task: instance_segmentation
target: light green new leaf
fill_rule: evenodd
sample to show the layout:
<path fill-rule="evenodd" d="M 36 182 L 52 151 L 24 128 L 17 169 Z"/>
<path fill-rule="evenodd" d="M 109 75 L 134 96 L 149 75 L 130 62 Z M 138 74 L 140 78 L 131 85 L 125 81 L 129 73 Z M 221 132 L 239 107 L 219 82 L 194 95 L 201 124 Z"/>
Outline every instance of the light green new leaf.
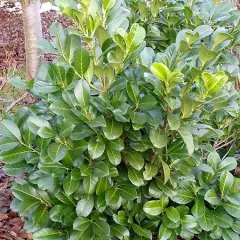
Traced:
<path fill-rule="evenodd" d="M 116 4 L 116 0 L 103 0 L 102 2 L 104 11 L 107 12 L 112 9 L 115 5 Z"/>
<path fill-rule="evenodd" d="M 129 56 L 135 52 L 135 51 L 139 49 L 144 39 L 146 34 L 145 29 L 138 24 L 136 23 L 134 23 L 131 27 L 130 31 L 125 40 L 126 44 L 126 49 L 125 56 Z"/>
<path fill-rule="evenodd" d="M 205 94 L 206 96 L 210 94 L 210 95 L 213 94 L 218 91 L 222 89 L 224 85 L 228 80 L 228 76 L 223 72 L 218 72 L 218 73 L 214 75 L 207 72 L 203 72 L 202 75 L 202 77 L 205 83 L 206 87 L 206 92 Z"/>
<path fill-rule="evenodd" d="M 202 65 L 204 65 L 208 62 L 212 60 L 217 56 L 217 52 L 216 52 L 209 50 L 203 43 L 200 45 L 199 52 L 199 58 L 202 63 Z"/>
<path fill-rule="evenodd" d="M 216 47 L 217 46 L 223 42 L 229 40 L 233 39 L 232 38 L 230 34 L 224 33 L 220 33 L 215 37 L 212 47 L 213 51 Z"/>
<path fill-rule="evenodd" d="M 152 64 L 151 68 L 151 72 L 160 80 L 164 82 L 167 82 L 168 81 L 171 74 L 171 72 L 166 65 L 165 65 L 161 63 L 156 63 L 156 62 Z"/>

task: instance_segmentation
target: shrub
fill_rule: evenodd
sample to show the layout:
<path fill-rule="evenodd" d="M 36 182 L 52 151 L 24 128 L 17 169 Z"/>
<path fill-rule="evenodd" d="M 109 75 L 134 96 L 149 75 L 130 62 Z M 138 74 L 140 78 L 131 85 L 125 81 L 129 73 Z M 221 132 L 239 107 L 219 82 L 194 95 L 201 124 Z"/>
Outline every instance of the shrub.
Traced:
<path fill-rule="evenodd" d="M 175 240 L 180 236 L 185 239 L 192 239 L 196 234 L 202 240 L 211 239 L 238 240 L 240 231 L 240 207 L 239 180 L 231 173 L 237 165 L 233 150 L 217 153 L 223 142 L 234 135 L 239 121 L 238 95 L 234 87 L 235 77 L 238 73 L 238 59 L 229 51 L 237 51 L 240 33 L 238 24 L 239 14 L 232 9 L 229 3 L 214 4 L 207 1 L 185 3 L 181 1 L 154 1 L 147 3 L 140 1 L 128 1 L 124 4 L 119 0 L 88 1 L 81 0 L 79 11 L 74 3 L 65 2 L 60 6 L 64 14 L 74 21 L 75 27 L 65 29 L 58 23 L 51 26 L 52 41 L 42 40 L 39 46 L 49 53 L 58 54 L 55 62 L 42 65 L 36 78 L 28 82 L 17 78 L 11 79 L 14 85 L 26 90 L 42 100 L 30 108 L 21 108 L 14 116 L 6 115 L 0 126 L 2 135 L 0 147 L 5 173 L 16 176 L 25 173 L 26 180 L 18 178 L 11 188 L 15 197 L 11 207 L 25 217 L 25 231 L 34 232 L 34 240 L 65 239 L 100 239 L 146 239 Z"/>

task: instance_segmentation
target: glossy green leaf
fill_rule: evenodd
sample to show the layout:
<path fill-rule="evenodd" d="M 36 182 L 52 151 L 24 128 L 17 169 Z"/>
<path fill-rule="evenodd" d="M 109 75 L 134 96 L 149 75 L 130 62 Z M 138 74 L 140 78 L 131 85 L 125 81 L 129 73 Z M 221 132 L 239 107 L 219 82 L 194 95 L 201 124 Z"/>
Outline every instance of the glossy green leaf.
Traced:
<path fill-rule="evenodd" d="M 171 206 L 172 207 L 169 207 L 165 210 L 166 212 L 167 217 L 172 221 L 175 223 L 177 223 L 180 219 L 180 215 L 177 209 Z"/>
<path fill-rule="evenodd" d="M 194 217 L 196 218 L 200 218 L 204 215 L 205 211 L 205 207 L 204 200 L 200 198 L 197 198 L 195 201 L 195 203 L 192 208 L 191 211 Z"/>
<path fill-rule="evenodd" d="M 228 228 L 232 227 L 233 223 L 233 219 L 227 214 L 226 214 L 222 211 L 214 211 L 214 219 L 216 224 L 223 228 Z"/>
<path fill-rule="evenodd" d="M 42 228 L 46 226 L 49 220 L 49 212 L 47 211 L 47 207 L 43 205 L 39 206 L 36 210 L 33 215 L 33 224 L 36 226 L 40 228 Z"/>
<path fill-rule="evenodd" d="M 224 195 L 231 187 L 233 185 L 234 179 L 233 175 L 229 172 L 228 171 L 224 171 L 221 173 L 219 187 L 222 195 Z"/>
<path fill-rule="evenodd" d="M 148 239 L 152 239 L 152 235 L 151 231 L 150 231 L 135 224 L 134 223 L 132 227 L 134 232 L 140 236 L 144 237 Z"/>
<path fill-rule="evenodd" d="M 80 104 L 81 107 L 87 107 L 89 105 L 90 95 L 90 88 L 89 84 L 86 80 L 82 79 L 83 80 L 78 81 L 74 89 L 74 93 L 77 100 Z"/>
<path fill-rule="evenodd" d="M 82 78 L 84 74 L 87 70 L 89 66 L 90 62 L 90 57 L 89 53 L 87 49 L 82 47 L 78 47 L 74 53 L 73 60 L 73 66 L 74 66 L 76 71 L 78 75 Z"/>
<path fill-rule="evenodd" d="M 140 170 L 143 168 L 144 164 L 144 160 L 142 156 L 139 152 L 132 150 L 129 151 L 128 150 L 125 156 L 125 160 L 134 168 L 139 171 Z"/>
<path fill-rule="evenodd" d="M 97 139 L 92 138 L 92 140 L 91 138 L 88 144 L 88 151 L 92 159 L 100 158 L 99 157 L 103 154 L 105 150 L 105 146 L 104 142 L 100 139 L 95 140 Z"/>
<path fill-rule="evenodd" d="M 141 173 L 135 169 L 131 167 L 129 167 L 128 170 L 128 176 L 130 181 L 136 186 L 138 186 L 138 187 L 143 185 L 144 184 L 143 177 Z"/>
<path fill-rule="evenodd" d="M 107 149 L 107 155 L 111 163 L 116 166 L 120 164 L 121 162 L 121 153 L 118 151 L 114 150 L 110 147 L 107 146 L 106 151 Z"/>
<path fill-rule="evenodd" d="M 89 194 L 93 194 L 95 192 L 97 183 L 98 181 L 98 177 L 95 176 L 91 174 L 89 175 L 85 177 L 84 176 L 83 183 L 83 189 L 85 193 L 89 195 Z"/>
<path fill-rule="evenodd" d="M 112 119 L 106 119 L 106 127 L 103 128 L 103 130 L 105 137 L 109 140 L 114 140 L 118 138 L 122 135 L 123 131 L 123 129 L 122 124 L 119 123 Z"/>
<path fill-rule="evenodd" d="M 240 238 L 238 234 L 234 232 L 231 228 L 227 228 L 229 229 L 224 229 L 222 233 L 222 236 L 224 240 L 239 240 Z"/>
<path fill-rule="evenodd" d="M 150 95 L 147 95 L 140 99 L 139 103 L 139 107 L 142 111 L 143 110 L 147 111 L 152 109 L 156 106 L 157 102 L 157 101 L 153 96 L 149 94 Z"/>
<path fill-rule="evenodd" d="M 205 194 L 204 199 L 208 202 L 213 205 L 218 205 L 220 202 L 220 198 L 217 194 L 215 189 L 212 189 L 208 190 Z"/>
<path fill-rule="evenodd" d="M 158 167 L 156 165 L 152 164 L 146 164 L 145 167 L 145 171 L 143 173 L 144 180 L 151 180 L 158 172 Z"/>
<path fill-rule="evenodd" d="M 92 229 L 95 234 L 99 236 L 108 236 L 110 233 L 110 228 L 109 224 L 106 221 L 100 219 L 96 220 L 93 224 Z"/>
<path fill-rule="evenodd" d="M 227 212 L 232 216 L 238 218 L 239 218 L 240 209 L 239 206 L 228 202 L 224 203 L 222 205 Z"/>
<path fill-rule="evenodd" d="M 191 133 L 189 128 L 185 126 L 183 126 L 179 128 L 178 131 L 181 136 L 183 139 L 187 147 L 188 153 L 191 155 L 194 151 L 194 146 L 193 137 Z"/>
<path fill-rule="evenodd" d="M 171 130 L 175 130 L 179 129 L 180 125 L 180 119 L 178 115 L 174 114 L 169 112 L 167 115 L 167 119 Z"/>
<path fill-rule="evenodd" d="M 91 213 L 94 206 L 94 197 L 91 195 L 87 196 L 86 198 L 82 198 L 77 204 L 76 208 L 76 212 L 79 218 L 80 217 L 86 217 Z"/>
<path fill-rule="evenodd" d="M 42 229 L 41 229 L 35 232 L 33 236 L 35 238 L 33 239 L 40 240 L 64 240 L 64 237 L 61 232 L 51 228 L 44 228 Z"/>
<path fill-rule="evenodd" d="M 215 224 L 214 219 L 212 212 L 211 212 L 208 210 L 207 210 L 202 217 L 198 219 L 198 222 L 200 226 L 204 231 L 208 231 L 212 230 Z"/>
<path fill-rule="evenodd" d="M 19 141 L 21 141 L 21 133 L 17 125 L 13 122 L 9 120 L 5 119 L 0 122 L 0 130 L 1 134 L 5 137 L 14 138 L 18 140 Z"/>
<path fill-rule="evenodd" d="M 54 161 L 57 162 L 63 159 L 66 154 L 68 149 L 67 148 L 66 146 L 60 143 L 51 143 L 53 144 L 49 145 L 48 150 L 47 149 L 49 157 Z"/>
<path fill-rule="evenodd" d="M 75 219 L 73 225 L 73 229 L 77 230 L 78 231 L 84 231 L 90 226 L 91 226 L 92 223 L 91 220 L 85 217 L 79 217 Z"/>
<path fill-rule="evenodd" d="M 172 234 L 172 230 L 170 229 L 169 229 L 162 224 L 161 224 L 158 235 L 158 239 L 161 240 L 168 240 Z"/>
<path fill-rule="evenodd" d="M 154 146 L 154 147 L 158 148 L 162 148 L 166 146 L 168 141 L 166 134 L 159 128 L 157 129 L 151 129 L 150 132 L 150 139 L 152 143 Z"/>
<path fill-rule="evenodd" d="M 133 102 L 137 103 L 139 100 L 139 88 L 136 82 L 130 81 L 129 82 L 128 80 L 126 89 L 129 97 Z"/>
<path fill-rule="evenodd" d="M 214 59 L 215 57 L 216 59 L 217 54 L 218 53 L 210 50 L 202 43 L 200 46 L 199 51 L 199 58 L 203 65 L 206 65 L 204 64 Z"/>
<path fill-rule="evenodd" d="M 183 215 L 185 216 L 181 217 L 181 221 L 183 226 L 185 227 L 183 228 L 189 229 L 196 228 L 198 225 L 197 219 L 190 215 Z"/>

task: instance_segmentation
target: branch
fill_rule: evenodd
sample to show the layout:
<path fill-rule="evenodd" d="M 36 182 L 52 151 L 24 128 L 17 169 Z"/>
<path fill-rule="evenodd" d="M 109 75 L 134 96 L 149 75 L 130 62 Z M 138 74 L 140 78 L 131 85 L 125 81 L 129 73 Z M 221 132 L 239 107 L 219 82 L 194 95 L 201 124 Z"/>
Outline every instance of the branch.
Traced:
<path fill-rule="evenodd" d="M 5 112 L 9 112 L 13 107 L 25 98 L 28 94 L 28 92 L 25 93 L 20 97 L 16 100 L 10 105 L 6 108 Z"/>

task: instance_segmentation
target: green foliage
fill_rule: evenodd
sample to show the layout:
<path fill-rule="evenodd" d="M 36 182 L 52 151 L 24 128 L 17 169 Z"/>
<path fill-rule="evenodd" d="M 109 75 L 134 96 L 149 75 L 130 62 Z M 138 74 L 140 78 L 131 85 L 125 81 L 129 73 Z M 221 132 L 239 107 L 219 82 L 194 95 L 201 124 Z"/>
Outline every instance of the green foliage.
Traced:
<path fill-rule="evenodd" d="M 201 239 L 239 239 L 240 227 L 240 205 L 239 180 L 232 172 L 237 165 L 237 161 L 234 157 L 234 148 L 224 156 L 216 151 L 213 144 L 234 134 L 239 122 L 238 95 L 234 87 L 235 77 L 238 73 L 238 60 L 228 50 L 238 50 L 240 41 L 238 24 L 239 14 L 233 10 L 229 3 L 214 4 L 209 1 L 153 1 L 149 3 L 142 1 L 126 1 L 124 5 L 121 0 L 81 0 L 79 9 L 71 2 L 61 3 L 61 10 L 76 24 L 74 28 L 65 29 L 58 23 L 51 26 L 52 41 L 42 40 L 39 46 L 47 52 L 58 54 L 55 62 L 42 65 L 32 85 L 24 81 L 17 84 L 42 100 L 29 109 L 23 108 L 13 116 L 7 115 L 0 125 L 2 136 L 0 141 L 1 157 L 5 165 L 4 170 L 10 175 L 26 174 L 27 180 L 17 179 L 11 188 L 15 197 L 11 207 L 25 217 L 25 231 L 34 232 L 34 239 L 44 240 L 55 239 L 90 239 L 99 240 L 122 239 L 127 240 L 152 239 L 154 233 L 158 240 L 183 238 L 192 239 L 196 234 Z"/>

